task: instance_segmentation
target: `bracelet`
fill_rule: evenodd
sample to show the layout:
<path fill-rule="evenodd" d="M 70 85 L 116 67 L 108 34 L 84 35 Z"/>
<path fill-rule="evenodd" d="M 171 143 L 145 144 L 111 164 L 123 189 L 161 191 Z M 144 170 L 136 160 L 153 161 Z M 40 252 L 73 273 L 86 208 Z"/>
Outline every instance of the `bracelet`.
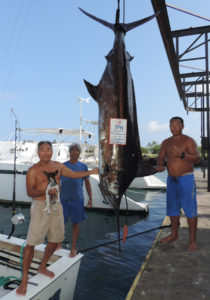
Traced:
<path fill-rule="evenodd" d="M 182 159 L 186 156 L 185 152 L 182 152 L 180 158 L 181 159 Z"/>

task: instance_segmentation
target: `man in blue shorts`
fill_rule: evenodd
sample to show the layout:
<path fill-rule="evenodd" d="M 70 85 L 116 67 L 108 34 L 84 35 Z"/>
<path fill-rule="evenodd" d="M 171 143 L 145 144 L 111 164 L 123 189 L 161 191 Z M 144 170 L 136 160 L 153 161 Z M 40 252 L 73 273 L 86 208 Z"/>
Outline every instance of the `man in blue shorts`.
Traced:
<path fill-rule="evenodd" d="M 72 244 L 71 248 L 70 257 L 74 257 L 76 254 L 76 244 L 78 239 L 79 233 L 79 223 L 86 218 L 86 214 L 84 208 L 83 182 L 85 180 L 85 185 L 89 198 L 87 207 L 90 208 L 92 207 L 92 191 L 89 179 L 89 176 L 83 177 L 85 178 L 74 179 L 67 177 L 61 176 L 61 190 L 60 197 L 63 208 L 64 218 L 65 225 L 70 217 L 72 224 Z M 81 152 L 81 148 L 79 144 L 75 143 L 70 146 L 69 150 L 70 154 L 70 160 L 64 163 L 66 167 L 74 171 L 88 171 L 87 165 L 79 161 L 78 160 Z"/>
<path fill-rule="evenodd" d="M 179 117 L 173 117 L 170 121 L 170 128 L 172 135 L 171 137 L 163 141 L 161 145 L 160 151 L 157 162 L 157 171 L 161 172 L 164 171 L 164 162 L 166 158 L 166 165 L 168 173 L 167 184 L 167 214 L 170 218 L 172 227 L 171 234 L 162 240 L 163 242 L 167 242 L 178 239 L 178 233 L 181 207 L 184 210 L 188 223 L 190 231 L 190 238 L 188 248 L 189 251 L 196 251 L 198 247 L 196 241 L 197 219 L 197 211 L 196 188 L 193 171 L 193 164 L 199 162 L 200 158 L 196 142 L 189 136 L 182 134 L 182 131 L 184 127 L 183 119 Z"/>

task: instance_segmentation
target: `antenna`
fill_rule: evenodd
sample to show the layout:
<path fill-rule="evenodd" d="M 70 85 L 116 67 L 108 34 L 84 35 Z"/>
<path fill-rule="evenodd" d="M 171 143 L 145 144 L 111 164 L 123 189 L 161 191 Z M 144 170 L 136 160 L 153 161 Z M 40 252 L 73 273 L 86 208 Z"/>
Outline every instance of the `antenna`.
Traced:
<path fill-rule="evenodd" d="M 13 186 L 13 194 L 12 211 L 12 216 L 14 217 L 16 213 L 16 175 L 17 171 L 16 168 L 17 150 L 17 133 L 18 129 L 20 132 L 20 126 L 16 115 L 13 109 L 14 108 L 11 108 L 11 112 L 13 115 L 15 119 L 15 139 L 14 156 L 14 169 Z M 15 227 L 14 223 L 13 222 L 11 231 L 8 237 L 9 240 L 14 231 Z"/>

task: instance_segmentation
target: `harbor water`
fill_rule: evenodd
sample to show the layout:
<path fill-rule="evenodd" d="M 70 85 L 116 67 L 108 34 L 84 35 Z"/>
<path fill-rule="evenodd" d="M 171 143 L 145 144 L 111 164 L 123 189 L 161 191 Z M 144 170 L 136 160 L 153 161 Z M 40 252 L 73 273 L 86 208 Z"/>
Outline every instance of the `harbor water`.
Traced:
<path fill-rule="evenodd" d="M 74 300 L 121 300 L 125 299 L 130 287 L 138 272 L 159 230 L 155 230 L 150 232 L 127 239 L 125 243 L 121 243 L 121 252 L 119 252 L 118 243 L 114 243 L 107 246 L 100 247 L 84 252 L 84 258 L 82 259 L 75 291 Z M 139 213 L 131 214 L 127 215 L 128 235 L 140 233 L 162 225 L 163 220 L 165 216 L 165 191 L 155 190 L 151 191 L 129 189 L 126 195 L 136 201 L 144 202 L 149 204 L 149 213 L 145 214 Z M 87 210 L 87 219 L 80 224 L 80 233 L 78 243 L 78 249 L 84 250 L 118 238 L 116 230 L 116 218 L 113 212 Z M 12 213 L 12 208 L 7 204 L 0 204 L 0 232 L 4 234 L 9 234 L 12 226 L 10 220 Z M 29 213 L 29 206 L 21 206 L 17 205 L 17 214 L 19 211 L 25 215 L 25 223 L 16 226 L 14 236 L 26 238 L 27 230 L 30 218 Z M 71 242 L 71 225 L 69 221 L 66 225 L 66 232 L 63 247 L 68 248 Z M 121 231 L 126 221 L 126 216 L 121 214 L 120 219 Z M 165 182 L 166 179 L 166 172 L 156 175 Z"/>

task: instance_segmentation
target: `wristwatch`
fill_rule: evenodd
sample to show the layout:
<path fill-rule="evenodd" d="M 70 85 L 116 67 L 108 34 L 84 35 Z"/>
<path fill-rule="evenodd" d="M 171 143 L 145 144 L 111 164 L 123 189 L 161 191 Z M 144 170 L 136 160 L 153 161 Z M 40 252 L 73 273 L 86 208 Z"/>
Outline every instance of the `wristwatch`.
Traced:
<path fill-rule="evenodd" d="M 182 152 L 180 158 L 181 159 L 183 159 L 185 156 L 186 155 L 185 152 Z"/>

